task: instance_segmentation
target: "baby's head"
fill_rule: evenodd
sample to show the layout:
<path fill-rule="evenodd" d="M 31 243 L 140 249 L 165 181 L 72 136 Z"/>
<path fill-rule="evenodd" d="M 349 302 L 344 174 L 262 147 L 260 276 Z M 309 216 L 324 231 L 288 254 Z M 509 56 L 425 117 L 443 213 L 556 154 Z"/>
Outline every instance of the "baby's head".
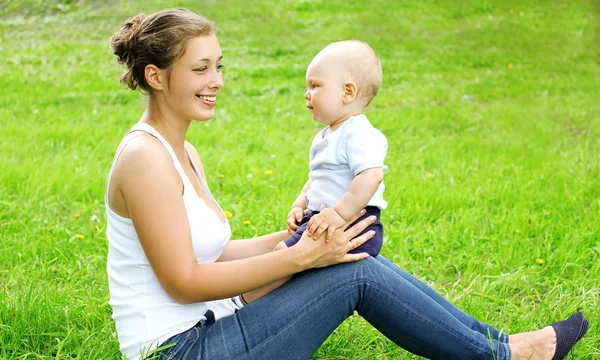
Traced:
<path fill-rule="evenodd" d="M 326 125 L 332 125 L 339 121 L 344 121 L 350 116 L 358 114 L 367 106 L 376 95 L 382 82 L 382 69 L 379 59 L 371 47 L 363 41 L 353 40 L 330 43 L 315 56 L 309 65 L 306 74 L 306 78 L 308 89 L 305 95 L 307 106 L 311 111 L 315 120 Z"/>

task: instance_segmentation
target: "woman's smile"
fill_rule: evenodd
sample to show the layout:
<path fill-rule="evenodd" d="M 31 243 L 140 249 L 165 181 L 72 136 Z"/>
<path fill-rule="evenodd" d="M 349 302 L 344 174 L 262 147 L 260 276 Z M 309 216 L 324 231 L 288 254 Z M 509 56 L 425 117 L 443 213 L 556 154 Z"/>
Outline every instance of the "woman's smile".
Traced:
<path fill-rule="evenodd" d="M 213 96 L 207 95 L 198 95 L 197 93 L 196 97 L 200 99 L 202 103 L 210 107 L 214 107 L 216 104 L 216 95 L 211 95 Z"/>

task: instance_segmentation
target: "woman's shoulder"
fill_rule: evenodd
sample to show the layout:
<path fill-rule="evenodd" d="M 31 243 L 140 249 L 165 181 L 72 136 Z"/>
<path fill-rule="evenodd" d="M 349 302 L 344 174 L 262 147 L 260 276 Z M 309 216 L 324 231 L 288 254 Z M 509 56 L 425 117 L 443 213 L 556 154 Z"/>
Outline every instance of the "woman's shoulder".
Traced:
<path fill-rule="evenodd" d="M 136 165 L 133 163 L 155 160 L 159 162 L 166 159 L 170 160 L 170 156 L 168 152 L 158 139 L 149 134 L 141 132 L 135 132 L 126 136 L 122 141 L 117 152 L 121 152 L 117 161 L 121 163 L 131 163 L 128 165 Z"/>
<path fill-rule="evenodd" d="M 140 132 L 134 132 L 125 137 L 119 147 L 118 151 L 119 155 L 115 162 L 114 168 L 114 172 L 119 178 L 139 181 L 140 178 L 151 174 L 153 178 L 159 177 L 164 175 L 169 176 L 170 170 L 176 171 L 173 165 L 173 161 L 167 150 L 159 140 L 149 134 Z"/>
<path fill-rule="evenodd" d="M 155 190 L 156 184 L 162 184 L 162 188 L 172 187 L 176 189 L 181 187 L 173 162 L 168 152 L 157 139 L 148 134 L 132 133 L 125 137 L 119 146 L 111 175 L 109 177 L 109 193 L 108 200 L 110 208 L 115 212 L 123 217 L 130 218 L 129 209 L 131 205 L 126 202 L 126 193 L 130 199 L 132 194 L 147 194 Z"/>

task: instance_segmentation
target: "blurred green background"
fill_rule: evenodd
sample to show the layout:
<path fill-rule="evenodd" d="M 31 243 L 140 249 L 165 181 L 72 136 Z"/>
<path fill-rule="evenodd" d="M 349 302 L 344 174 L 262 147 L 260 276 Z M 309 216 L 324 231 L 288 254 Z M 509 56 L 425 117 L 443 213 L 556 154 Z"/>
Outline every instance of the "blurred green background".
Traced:
<path fill-rule="evenodd" d="M 285 228 L 285 215 L 307 177 L 310 140 L 319 129 L 304 107 L 305 70 L 312 57 L 329 42 L 345 39 L 367 40 L 382 60 L 384 76 L 382 90 L 365 112 L 373 124 L 386 134 L 389 144 L 385 196 L 389 206 L 381 218 L 387 228 L 383 254 L 430 285 L 467 312 L 510 333 L 538 329 L 581 309 L 590 320 L 591 328 L 570 359 L 600 359 L 600 184 L 599 175 L 600 125 L 599 5 L 598 1 L 470 1 L 250 1 L 100 1 L 0 0 L 0 357 L 6 359 L 107 359 L 120 358 L 107 290 L 104 185 L 117 144 L 144 111 L 145 97 L 118 84 L 121 70 L 110 50 L 109 37 L 127 17 L 170 7 L 186 7 L 216 21 L 225 63 L 224 84 L 214 120 L 191 127 L 188 139 L 200 152 L 210 187 L 223 208 L 230 212 L 233 238 L 245 238 Z M 314 355 L 314 359 L 416 359 L 383 337 L 355 315 L 345 322 Z"/>

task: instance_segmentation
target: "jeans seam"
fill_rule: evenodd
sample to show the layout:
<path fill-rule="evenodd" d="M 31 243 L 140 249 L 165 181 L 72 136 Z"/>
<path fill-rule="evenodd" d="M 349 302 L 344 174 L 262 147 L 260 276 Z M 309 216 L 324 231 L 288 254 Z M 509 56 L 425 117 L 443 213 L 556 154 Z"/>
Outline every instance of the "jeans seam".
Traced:
<path fill-rule="evenodd" d="M 192 343 L 188 343 L 188 345 L 185 352 L 183 353 L 182 358 L 182 359 L 186 359 L 193 346 L 199 341 L 199 330 L 195 327 L 191 329 L 194 331 L 195 339 Z M 190 336 L 186 337 L 186 342 L 188 341 L 190 337 L 188 337 Z"/>
<path fill-rule="evenodd" d="M 248 351 L 248 355 L 249 355 L 263 344 L 269 341 L 274 337 L 290 328 L 299 321 L 300 317 L 295 317 L 294 321 L 288 322 L 285 326 L 280 328 L 276 333 L 269 336 L 255 346 L 251 348 L 247 347 Z M 317 299 L 323 299 L 323 297 L 316 297 L 307 303 L 303 306 L 307 306 L 317 301 Z M 337 289 L 343 288 L 343 286 L 336 286 L 338 287 L 331 288 L 327 296 Z M 354 280 L 350 282 L 346 284 L 348 285 L 360 282 L 358 280 Z M 245 338 L 244 339 L 247 345 L 247 342 Z"/>
<path fill-rule="evenodd" d="M 483 348 L 478 345 L 473 343 L 469 341 L 463 337 L 459 337 L 456 333 L 449 331 L 438 325 L 439 323 L 432 321 L 427 317 L 422 316 L 421 313 L 415 311 L 411 308 L 406 307 L 405 304 L 402 304 L 405 310 L 409 312 L 414 315 L 418 316 L 420 319 L 425 320 L 429 323 L 458 340 L 465 342 L 471 345 L 481 351 L 487 351 L 491 349 L 492 351 L 494 350 L 488 347 Z M 383 290 L 382 288 L 377 285 L 373 284 L 369 284 L 374 288 L 388 295 L 393 297 L 393 294 Z M 470 329 L 473 331 L 475 330 Z"/>
<path fill-rule="evenodd" d="M 183 348 L 184 343 L 186 343 L 189 339 L 191 335 L 190 331 L 196 329 L 194 328 L 187 330 L 186 333 L 185 337 L 182 339 L 177 339 L 173 342 L 174 344 L 169 350 L 166 356 L 167 356 L 168 359 L 171 359 L 180 352 Z"/>

